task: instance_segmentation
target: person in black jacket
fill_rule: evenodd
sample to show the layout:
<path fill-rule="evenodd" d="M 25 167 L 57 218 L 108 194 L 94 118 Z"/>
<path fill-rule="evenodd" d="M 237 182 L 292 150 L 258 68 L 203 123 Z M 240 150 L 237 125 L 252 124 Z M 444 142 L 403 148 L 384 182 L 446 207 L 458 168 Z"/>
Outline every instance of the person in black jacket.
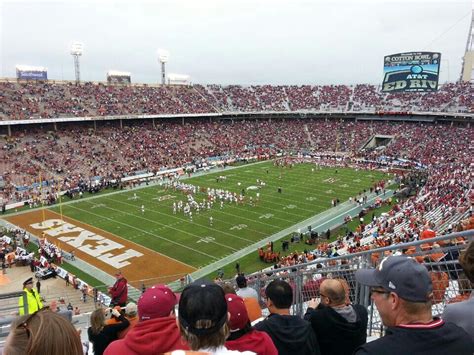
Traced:
<path fill-rule="evenodd" d="M 109 344 L 113 341 L 117 340 L 117 334 L 128 327 L 130 323 L 116 308 L 112 309 L 112 315 L 118 319 L 119 323 L 106 325 L 105 310 L 100 308 L 92 312 L 91 317 L 91 325 L 88 329 L 88 334 L 89 340 L 93 345 L 93 350 L 95 355 L 102 355 Z"/>
<path fill-rule="evenodd" d="M 377 269 L 357 270 L 355 275 L 358 283 L 371 287 L 371 298 L 378 310 L 383 323 L 387 328 L 385 336 L 361 346 L 353 353 L 357 355 L 372 354 L 396 355 L 400 354 L 439 355 L 453 354 L 460 355 L 472 355 L 474 351 L 474 343 L 470 336 L 461 328 L 452 323 L 446 323 L 441 319 L 432 316 L 432 306 L 433 288 L 431 278 L 425 266 L 419 263 L 414 259 L 403 256 L 392 256 L 382 260 Z"/>
<path fill-rule="evenodd" d="M 322 355 L 337 355 L 352 354 L 355 349 L 366 342 L 366 337 L 368 318 L 367 310 L 362 305 L 346 305 L 346 293 L 341 281 L 334 279 L 326 279 L 321 283 L 320 290 L 320 303 L 313 298 L 308 303 L 308 308 L 306 313 L 304 319 L 310 322 L 316 335 Z"/>
<path fill-rule="evenodd" d="M 264 320 L 255 325 L 255 329 L 266 332 L 272 339 L 274 344 L 278 351 L 279 355 L 292 355 L 297 354 L 301 355 L 320 354 L 319 346 L 315 335 L 310 323 L 297 316 L 290 315 L 290 309 L 293 298 L 293 294 L 291 286 L 287 282 L 280 280 L 274 280 L 265 288 L 266 302 L 270 315 Z"/>

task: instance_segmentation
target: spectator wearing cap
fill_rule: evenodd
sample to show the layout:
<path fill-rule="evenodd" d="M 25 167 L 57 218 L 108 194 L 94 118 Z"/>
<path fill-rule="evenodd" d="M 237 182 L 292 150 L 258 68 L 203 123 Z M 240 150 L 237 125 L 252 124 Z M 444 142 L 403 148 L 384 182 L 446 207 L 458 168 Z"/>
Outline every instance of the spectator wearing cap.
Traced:
<path fill-rule="evenodd" d="M 469 299 L 462 302 L 447 305 L 442 316 L 445 322 L 452 322 L 465 330 L 471 337 L 474 341 L 474 292 L 471 292 Z M 463 252 L 459 258 L 459 262 L 467 278 L 471 284 L 471 289 L 474 284 L 474 242 L 471 241 L 467 249 Z"/>
<path fill-rule="evenodd" d="M 166 285 L 155 285 L 144 292 L 138 300 L 138 321 L 134 327 L 129 331 L 123 339 L 112 342 L 107 348 L 104 354 L 108 355 L 121 354 L 138 354 L 143 355 L 165 353 L 173 350 L 182 349 L 190 349 L 182 339 L 176 322 L 175 311 L 175 306 L 177 302 L 176 296 Z"/>
<path fill-rule="evenodd" d="M 259 355 L 278 355 L 278 352 L 271 339 L 267 333 L 253 329 L 251 326 L 246 307 L 243 298 L 235 294 L 226 294 L 226 301 L 230 318 L 228 322 L 230 334 L 226 341 L 225 345 L 226 349 L 244 351 L 252 351 Z"/>
<path fill-rule="evenodd" d="M 137 309 L 137 305 L 133 302 L 130 302 L 126 305 L 125 310 L 125 315 L 124 313 L 125 318 L 130 322 L 129 326 L 125 329 L 119 332 L 118 331 L 117 338 L 119 339 L 123 339 L 128 332 L 129 331 L 135 326 L 138 321 Z M 118 318 L 113 317 L 105 323 L 110 324 L 114 324 L 119 322 Z M 121 307 L 117 307 L 115 308 L 119 308 Z"/>
<path fill-rule="evenodd" d="M 236 354 L 244 354 L 248 355 L 256 353 L 249 351 L 241 351 L 228 350 L 224 345 L 226 339 L 230 333 L 228 323 L 229 316 L 224 291 L 219 285 L 206 281 L 198 281 L 187 286 L 182 292 L 179 303 L 178 316 L 179 327 L 182 336 L 192 350 L 205 352 L 213 355 Z M 174 352 L 171 354 L 178 354 L 178 352 Z"/>
<path fill-rule="evenodd" d="M 19 310 L 19 315 L 32 314 L 39 310 L 43 308 L 43 304 L 41 300 L 41 297 L 39 293 L 33 286 L 33 278 L 29 278 L 23 282 L 23 289 L 24 295 L 20 296 L 18 304 Z M 27 303 L 26 305 L 24 304 L 25 294 Z"/>
<path fill-rule="evenodd" d="M 426 268 L 415 260 L 404 256 L 390 256 L 381 261 L 377 269 L 356 270 L 356 280 L 361 284 L 371 287 L 371 298 L 378 310 L 383 323 L 387 328 L 385 336 L 377 340 L 367 343 L 356 350 L 354 354 L 360 355 L 365 354 L 424 354 L 435 355 L 440 354 L 472 355 L 474 351 L 474 343 L 468 334 L 461 328 L 452 323 L 446 323 L 441 319 L 432 316 L 431 308 L 432 304 L 431 300 L 433 289 L 430 276 Z"/>
<path fill-rule="evenodd" d="M 116 306 L 125 307 L 128 296 L 128 292 L 127 281 L 120 270 L 115 274 L 116 280 L 113 286 L 109 288 L 109 292 L 111 299 L 110 307 Z"/>
<path fill-rule="evenodd" d="M 287 355 L 300 354 L 298 355 L 320 354 L 318 342 L 310 323 L 297 316 L 290 315 L 290 309 L 293 299 L 293 292 L 291 287 L 286 281 L 280 280 L 274 280 L 265 288 L 266 302 L 270 315 L 264 320 L 255 325 L 255 329 L 266 332 L 271 338 L 280 355 Z"/>
<path fill-rule="evenodd" d="M 258 295 L 256 290 L 247 286 L 247 280 L 245 276 L 244 275 L 241 275 L 237 276 L 236 281 L 238 287 L 237 294 L 238 295 L 243 298 L 247 298 L 252 297 L 258 300 Z"/>
<path fill-rule="evenodd" d="M 258 300 L 253 297 L 249 297 L 247 298 L 243 298 L 244 303 L 246 308 L 249 320 L 252 322 L 262 317 L 262 311 L 259 304 Z M 224 283 L 224 284 L 220 286 L 222 287 L 225 293 L 228 294 L 226 293 L 236 294 L 236 292 L 233 286 L 229 283 Z"/>
<path fill-rule="evenodd" d="M 322 355 L 327 355 L 332 354 L 337 355 L 352 354 L 355 349 L 366 342 L 366 337 L 368 318 L 367 310 L 362 305 L 346 305 L 346 291 L 341 281 L 337 279 L 326 279 L 321 283 L 320 290 L 320 303 L 313 298 L 308 303 L 308 308 L 304 318 L 310 322 L 317 337 Z"/>

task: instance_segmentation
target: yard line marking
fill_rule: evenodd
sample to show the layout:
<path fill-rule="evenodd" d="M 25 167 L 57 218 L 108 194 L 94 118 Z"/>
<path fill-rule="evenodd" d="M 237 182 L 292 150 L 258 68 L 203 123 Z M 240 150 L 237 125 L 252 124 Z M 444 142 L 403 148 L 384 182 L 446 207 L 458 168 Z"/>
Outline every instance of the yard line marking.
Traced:
<path fill-rule="evenodd" d="M 144 217 L 140 214 L 136 214 L 127 212 L 123 212 L 124 214 L 132 216 L 136 218 L 142 219 L 147 221 L 151 223 L 166 227 L 191 236 L 197 238 L 202 238 L 195 234 L 186 231 L 181 229 L 174 228 L 173 226 L 164 224 Z M 173 215 L 169 215 L 155 210 L 152 210 L 147 213 L 151 213 L 163 215 L 177 219 L 182 221 L 186 220 L 184 218 L 180 218 Z M 226 234 L 239 239 L 245 240 L 249 242 L 253 242 L 253 240 L 249 240 L 245 238 L 242 238 L 232 234 L 220 231 L 221 234 Z M 212 242 L 215 244 L 222 246 L 222 247 L 236 251 L 239 250 L 224 244 L 217 242 Z M 118 200 L 114 199 L 108 198 L 109 200 L 120 203 L 125 205 L 137 207 L 135 205 Z M 193 224 L 198 225 L 207 229 L 214 231 L 214 229 L 207 227 L 209 226 L 198 224 L 193 222 Z M 115 210 L 109 206 L 108 209 Z"/>
<path fill-rule="evenodd" d="M 129 242 L 143 248 L 151 251 L 165 257 L 194 269 L 198 269 L 196 267 L 176 259 L 168 255 L 159 252 L 155 250 L 138 243 L 131 241 Z M 120 236 L 96 226 L 88 223 L 83 222 L 74 217 L 67 216 L 67 219 L 69 219 L 80 224 L 83 224 L 87 226 L 91 226 L 93 228 L 106 233 L 111 234 L 118 238 L 128 240 L 128 239 Z M 114 221 L 114 222 L 123 224 L 128 226 L 127 224 L 113 220 L 113 219 L 99 215 L 95 213 L 76 207 L 72 206 L 67 207 L 72 207 L 81 211 L 89 213 L 101 219 L 108 219 Z M 49 213 L 57 214 L 60 218 L 60 216 L 57 212 L 49 210 Z M 142 230 L 146 234 L 151 234 L 146 231 Z M 214 259 L 219 260 L 218 257 Z"/>
<path fill-rule="evenodd" d="M 167 226 L 170 228 L 180 232 L 183 232 L 194 237 L 200 237 L 192 233 L 177 229 L 169 225 L 164 224 L 144 217 L 133 213 L 123 212 L 129 215 L 132 215 L 139 218 L 147 220 L 153 223 L 156 223 L 163 226 Z M 162 215 L 183 221 L 189 222 L 188 218 L 183 217 L 179 217 L 176 215 L 171 215 L 156 210 L 152 210 L 148 212 Z M 233 234 L 222 231 L 220 231 L 221 234 L 225 234 L 235 238 L 247 241 L 252 243 L 255 241 L 240 237 Z M 197 222 L 191 222 L 195 225 L 214 231 L 214 229 L 209 227 L 208 225 L 196 223 Z M 111 200 L 123 204 L 136 207 L 136 205 L 132 204 L 122 201 L 108 198 Z M 227 245 L 216 242 L 214 243 L 234 250 L 238 250 Z"/>
<path fill-rule="evenodd" d="M 230 208 L 235 209 L 239 211 L 241 211 L 242 210 L 233 203 L 228 203 L 224 205 L 224 210 L 218 209 L 211 209 L 212 213 L 218 213 L 242 219 L 244 219 L 248 221 L 254 222 L 267 226 L 271 226 L 272 228 L 275 224 L 264 223 L 254 219 L 249 218 L 242 216 L 236 216 L 235 214 L 229 213 L 224 212 L 225 209 L 229 209 Z M 245 210 L 246 212 L 258 215 L 259 217 L 261 214 L 261 212 L 252 211 L 250 208 L 249 210 Z M 294 221 L 281 218 L 277 217 L 274 218 L 276 219 L 290 223 L 294 223 Z M 215 220 L 220 221 L 226 224 L 231 224 L 233 223 L 228 223 L 220 219 Z M 267 234 L 256 230 L 255 231 L 263 234 Z M 149 195 L 148 193 L 142 192 L 142 194 L 146 194 Z M 274 209 L 270 211 L 274 212 Z M 252 231 L 254 230 L 250 229 L 248 230 Z"/>
<path fill-rule="evenodd" d="M 96 214 L 87 210 L 82 209 L 74 206 L 67 206 L 93 215 L 106 219 L 125 226 L 142 232 L 148 235 L 159 238 L 171 243 L 179 246 L 193 251 L 209 257 L 215 260 L 219 260 L 220 259 L 204 252 L 188 247 L 187 246 L 177 242 L 168 239 L 141 229 L 127 224 L 113 219 L 108 217 Z M 183 262 L 173 258 L 167 255 L 161 254 L 171 259 L 176 260 L 188 266 L 194 267 Z M 131 242 L 136 244 L 158 253 L 160 253 L 150 248 L 148 248 L 139 243 Z M 104 231 L 106 230 L 93 226 L 93 227 Z M 128 238 L 120 237 L 126 239 Z M 89 201 L 84 201 L 87 202 Z"/>

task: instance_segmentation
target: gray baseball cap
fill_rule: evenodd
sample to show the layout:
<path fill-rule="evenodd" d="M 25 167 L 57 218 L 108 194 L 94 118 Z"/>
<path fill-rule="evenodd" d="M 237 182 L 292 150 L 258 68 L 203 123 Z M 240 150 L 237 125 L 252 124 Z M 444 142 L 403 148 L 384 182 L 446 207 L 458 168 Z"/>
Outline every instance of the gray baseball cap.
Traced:
<path fill-rule="evenodd" d="M 360 283 L 372 287 L 380 287 L 387 291 L 396 293 L 401 298 L 407 301 L 416 302 L 428 302 L 431 298 L 433 289 L 430 275 L 426 267 L 419 263 L 414 259 L 404 256 L 391 256 L 382 260 L 376 269 L 365 269 L 357 270 L 355 276 L 356 280 Z"/>

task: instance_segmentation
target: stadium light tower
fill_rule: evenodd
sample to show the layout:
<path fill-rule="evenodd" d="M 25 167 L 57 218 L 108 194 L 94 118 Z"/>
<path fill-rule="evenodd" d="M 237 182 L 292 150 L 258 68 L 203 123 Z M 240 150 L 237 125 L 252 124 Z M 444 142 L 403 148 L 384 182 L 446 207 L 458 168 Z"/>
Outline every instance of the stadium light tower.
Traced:
<path fill-rule="evenodd" d="M 71 51 L 70 52 L 74 59 L 75 76 L 77 85 L 80 81 L 80 72 L 79 57 L 82 56 L 83 50 L 83 43 L 78 42 L 74 42 L 71 47 Z"/>
<path fill-rule="evenodd" d="M 166 78 L 165 63 L 167 63 L 169 59 L 169 53 L 167 50 L 163 49 L 158 49 L 157 54 L 158 52 L 158 57 L 159 61 L 161 64 L 161 81 L 162 85 L 165 85 L 166 83 Z"/>
<path fill-rule="evenodd" d="M 467 41 L 461 72 L 461 76 L 460 80 L 468 82 L 469 81 L 473 82 L 474 80 L 473 74 L 474 64 L 474 1 L 473 3 L 473 7 L 471 15 L 471 22 L 467 39 Z"/>

